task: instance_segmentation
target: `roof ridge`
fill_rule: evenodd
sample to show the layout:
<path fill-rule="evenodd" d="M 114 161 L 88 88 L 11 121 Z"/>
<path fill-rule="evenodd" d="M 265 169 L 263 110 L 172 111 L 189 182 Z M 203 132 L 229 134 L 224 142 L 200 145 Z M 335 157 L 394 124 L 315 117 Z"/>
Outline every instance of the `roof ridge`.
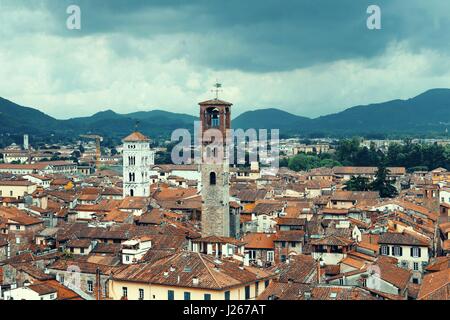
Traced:
<path fill-rule="evenodd" d="M 208 266 L 205 262 L 203 258 L 199 252 L 197 252 L 197 254 L 199 257 L 201 261 L 205 266 L 209 274 L 210 274 L 214 281 L 217 286 L 221 286 L 220 285 L 218 281 L 211 271 Z"/>

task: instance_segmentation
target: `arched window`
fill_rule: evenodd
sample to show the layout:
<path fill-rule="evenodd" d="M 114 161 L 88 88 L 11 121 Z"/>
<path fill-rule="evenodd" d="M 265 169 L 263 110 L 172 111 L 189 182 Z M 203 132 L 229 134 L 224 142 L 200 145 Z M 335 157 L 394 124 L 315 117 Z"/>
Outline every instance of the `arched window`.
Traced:
<path fill-rule="evenodd" d="M 219 111 L 218 109 L 214 109 L 211 114 L 211 126 L 214 127 L 219 127 L 220 125 L 220 120 Z"/>
<path fill-rule="evenodd" d="M 215 172 L 211 172 L 210 175 L 210 185 L 216 185 L 216 174 Z"/>

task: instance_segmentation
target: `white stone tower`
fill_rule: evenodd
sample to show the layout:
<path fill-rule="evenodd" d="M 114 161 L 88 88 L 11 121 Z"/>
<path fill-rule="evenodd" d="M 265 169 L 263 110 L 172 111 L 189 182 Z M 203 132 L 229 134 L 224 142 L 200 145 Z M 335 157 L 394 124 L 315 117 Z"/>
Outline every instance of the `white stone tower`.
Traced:
<path fill-rule="evenodd" d="M 24 134 L 23 139 L 23 146 L 24 150 L 29 150 L 29 138 L 28 134 Z"/>
<path fill-rule="evenodd" d="M 130 196 L 139 197 L 145 197 L 150 195 L 150 176 L 149 174 L 150 168 L 154 163 L 154 152 L 150 148 L 150 139 L 139 132 L 134 132 L 123 139 L 123 196 L 126 197 Z"/>
<path fill-rule="evenodd" d="M 227 158 L 226 141 L 229 132 L 231 121 L 231 105 L 233 104 L 217 99 L 211 100 L 199 103 L 200 107 L 200 111 L 202 151 L 201 178 L 202 210 L 201 218 L 202 232 L 203 237 L 213 236 L 226 237 L 230 237 L 230 219 L 229 196 L 229 162 Z M 222 135 L 222 140 L 217 144 L 216 138 L 211 139 L 211 134 L 215 136 L 217 134 Z"/>

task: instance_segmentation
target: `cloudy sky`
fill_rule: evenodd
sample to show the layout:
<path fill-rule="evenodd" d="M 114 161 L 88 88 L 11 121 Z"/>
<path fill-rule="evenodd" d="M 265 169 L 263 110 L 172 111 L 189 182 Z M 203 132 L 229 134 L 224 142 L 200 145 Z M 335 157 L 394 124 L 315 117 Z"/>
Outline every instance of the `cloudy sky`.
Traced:
<path fill-rule="evenodd" d="M 234 114 L 260 108 L 277 107 L 298 115 L 312 117 L 340 111 L 351 106 L 414 96 L 431 88 L 450 88 L 450 1 L 444 0 L 245 0 L 190 0 L 69 0 L 0 0 L 0 96 L 20 104 L 37 108 L 55 117 L 64 118 L 91 114 L 108 108 L 120 113 L 142 110 L 160 109 L 193 114 L 197 114 L 196 102 L 212 97 L 211 88 L 217 78 L 223 85 L 222 98 L 234 103 Z M 367 8 L 371 3 L 381 7 L 382 30 L 369 30 L 366 26 Z M 81 30 L 66 29 L 67 6 L 76 3 L 81 9 Z"/>

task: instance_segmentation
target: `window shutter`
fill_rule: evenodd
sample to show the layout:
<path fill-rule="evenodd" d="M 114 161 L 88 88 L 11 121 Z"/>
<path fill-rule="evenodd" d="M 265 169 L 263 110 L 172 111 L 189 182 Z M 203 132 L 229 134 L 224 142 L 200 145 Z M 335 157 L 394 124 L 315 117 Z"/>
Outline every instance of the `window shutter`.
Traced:
<path fill-rule="evenodd" d="M 400 256 L 402 256 L 402 247 L 400 246 L 399 248 Z"/>
<path fill-rule="evenodd" d="M 417 248 L 418 252 L 418 257 L 421 257 L 421 248 L 419 248 L 421 247 Z"/>
<path fill-rule="evenodd" d="M 411 257 L 414 257 L 414 247 L 411 247 L 410 252 Z"/>

